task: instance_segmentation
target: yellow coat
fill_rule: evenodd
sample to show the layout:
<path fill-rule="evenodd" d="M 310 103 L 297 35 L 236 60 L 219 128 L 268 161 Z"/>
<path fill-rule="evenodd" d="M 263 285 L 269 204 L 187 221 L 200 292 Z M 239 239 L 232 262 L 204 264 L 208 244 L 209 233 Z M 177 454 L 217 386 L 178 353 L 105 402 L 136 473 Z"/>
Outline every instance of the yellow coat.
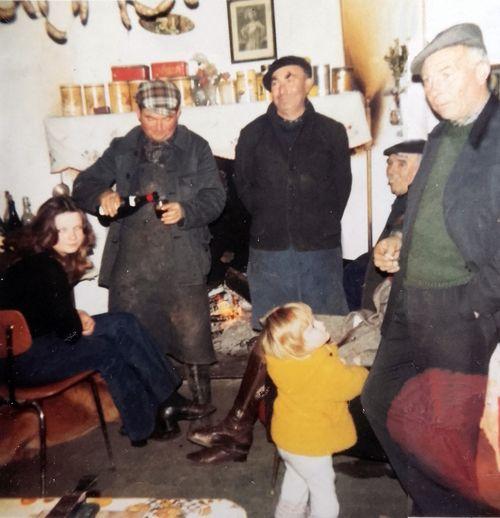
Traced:
<path fill-rule="evenodd" d="M 348 448 L 356 443 L 356 433 L 353 421 L 348 409 L 347 402 L 360 394 L 368 373 L 365 368 L 356 366 L 347 366 L 339 359 L 337 345 L 329 344 L 319 348 L 308 357 L 303 359 L 280 359 L 266 354 L 267 369 L 278 390 L 278 394 L 274 403 L 271 433 L 273 440 L 277 446 L 291 453 L 308 456 L 325 456 Z"/>

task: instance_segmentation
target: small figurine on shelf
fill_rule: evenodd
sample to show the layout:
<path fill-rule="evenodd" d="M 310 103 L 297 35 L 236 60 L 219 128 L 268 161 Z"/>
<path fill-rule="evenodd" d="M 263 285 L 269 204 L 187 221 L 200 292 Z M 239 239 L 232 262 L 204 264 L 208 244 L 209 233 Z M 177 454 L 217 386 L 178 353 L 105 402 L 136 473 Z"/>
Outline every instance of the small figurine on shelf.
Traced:
<path fill-rule="evenodd" d="M 201 53 L 196 53 L 192 59 L 198 63 L 198 69 L 195 76 L 195 85 L 194 94 L 195 104 L 200 105 L 206 104 L 211 105 L 217 104 L 217 85 L 218 71 L 214 64 L 209 62 L 205 55 Z M 199 103 L 195 102 L 198 97 Z M 199 91 L 203 90 L 204 95 Z"/>
<path fill-rule="evenodd" d="M 389 47 L 389 53 L 383 59 L 387 61 L 393 77 L 394 83 L 394 87 L 390 90 L 394 100 L 394 107 L 390 113 L 390 122 L 394 125 L 402 125 L 402 120 L 400 106 L 400 95 L 405 90 L 401 86 L 401 79 L 406 69 L 406 65 L 408 57 L 408 51 L 406 45 L 400 45 L 399 39 L 395 39 L 394 46 Z"/>

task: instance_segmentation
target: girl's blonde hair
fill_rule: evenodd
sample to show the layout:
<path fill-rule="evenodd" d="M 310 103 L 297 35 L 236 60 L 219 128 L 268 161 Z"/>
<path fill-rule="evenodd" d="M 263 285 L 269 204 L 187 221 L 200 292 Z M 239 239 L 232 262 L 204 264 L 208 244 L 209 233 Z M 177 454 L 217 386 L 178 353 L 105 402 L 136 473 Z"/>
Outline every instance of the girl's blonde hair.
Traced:
<path fill-rule="evenodd" d="M 312 310 L 308 305 L 298 302 L 294 302 L 272 309 L 264 318 L 263 329 L 259 337 L 260 342 L 266 354 L 280 358 L 303 358 L 311 353 L 304 349 L 304 341 L 303 336 L 305 331 L 313 322 L 314 318 Z"/>

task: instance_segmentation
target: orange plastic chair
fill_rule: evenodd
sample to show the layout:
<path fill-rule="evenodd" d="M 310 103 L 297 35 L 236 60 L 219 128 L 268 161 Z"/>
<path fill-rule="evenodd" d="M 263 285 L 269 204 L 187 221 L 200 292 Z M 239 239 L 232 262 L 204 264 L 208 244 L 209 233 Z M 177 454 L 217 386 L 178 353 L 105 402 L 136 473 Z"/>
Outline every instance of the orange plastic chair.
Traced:
<path fill-rule="evenodd" d="M 45 415 L 43 409 L 43 400 L 50 397 L 61 393 L 80 382 L 84 381 L 88 382 L 91 388 L 111 468 L 115 470 L 115 465 L 101 402 L 95 380 L 96 371 L 85 371 L 65 379 L 49 384 L 30 387 L 17 387 L 14 381 L 12 369 L 14 361 L 14 357 L 28 351 L 32 344 L 32 338 L 24 316 L 17 310 L 0 310 L 0 358 L 6 360 L 6 382 L 0 385 L 0 404 L 9 405 L 18 410 L 30 409 L 36 411 L 39 423 L 40 455 L 40 484 L 42 496 L 46 496 L 46 434 Z"/>

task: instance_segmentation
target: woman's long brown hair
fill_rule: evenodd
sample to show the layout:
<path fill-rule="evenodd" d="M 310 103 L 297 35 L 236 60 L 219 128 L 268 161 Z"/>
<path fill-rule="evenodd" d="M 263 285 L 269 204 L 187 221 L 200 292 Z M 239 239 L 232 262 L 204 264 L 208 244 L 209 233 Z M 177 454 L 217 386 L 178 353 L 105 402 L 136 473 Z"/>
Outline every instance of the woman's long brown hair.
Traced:
<path fill-rule="evenodd" d="M 69 282 L 74 285 L 92 265 L 88 257 L 92 252 L 95 242 L 95 235 L 85 213 L 76 206 L 72 199 L 66 196 L 56 196 L 49 199 L 41 205 L 31 224 L 24 228 L 18 233 L 12 236 L 6 236 L 5 248 L 13 253 L 15 257 L 21 257 L 33 253 L 48 252 L 61 263 L 68 276 Z M 63 256 L 54 251 L 54 247 L 58 240 L 58 231 L 55 224 L 55 218 L 59 215 L 68 212 L 75 212 L 81 215 L 84 239 L 79 249 L 74 253 Z"/>

